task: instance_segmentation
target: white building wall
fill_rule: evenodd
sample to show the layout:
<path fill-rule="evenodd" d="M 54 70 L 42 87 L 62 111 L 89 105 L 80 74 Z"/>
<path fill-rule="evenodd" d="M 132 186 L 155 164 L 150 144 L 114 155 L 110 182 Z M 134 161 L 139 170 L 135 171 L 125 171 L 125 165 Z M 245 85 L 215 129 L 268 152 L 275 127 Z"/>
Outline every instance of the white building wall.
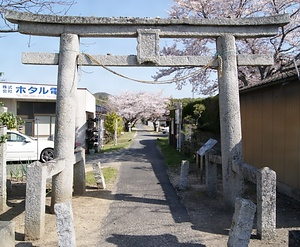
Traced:
<path fill-rule="evenodd" d="M 0 82 L 0 102 L 3 102 L 6 107 L 8 107 L 8 111 L 17 114 L 17 101 L 28 101 L 43 102 L 56 101 L 56 85 L 33 84 L 27 83 L 22 83 Z M 91 116 L 95 119 L 95 113 L 96 101 L 94 95 L 85 88 L 77 88 L 77 96 L 76 103 L 77 101 L 76 126 L 76 146 L 80 146 L 85 147 L 86 132 L 87 126 L 87 115 Z M 21 94 L 19 88 L 23 89 Z M 37 89 L 34 92 L 33 89 Z"/>
<path fill-rule="evenodd" d="M 87 121 L 87 114 L 91 115 L 95 118 L 95 112 L 96 100 L 94 96 L 87 90 L 80 87 L 77 91 L 77 106 L 76 127 L 76 141 L 75 145 L 85 147 L 86 143 L 85 142 L 86 137 Z"/>
<path fill-rule="evenodd" d="M 5 105 L 8 109 L 8 111 L 14 113 L 16 116 L 17 110 L 17 100 L 15 99 L 4 98 L 0 98 L 0 102 L 4 103 L 4 107 Z"/>

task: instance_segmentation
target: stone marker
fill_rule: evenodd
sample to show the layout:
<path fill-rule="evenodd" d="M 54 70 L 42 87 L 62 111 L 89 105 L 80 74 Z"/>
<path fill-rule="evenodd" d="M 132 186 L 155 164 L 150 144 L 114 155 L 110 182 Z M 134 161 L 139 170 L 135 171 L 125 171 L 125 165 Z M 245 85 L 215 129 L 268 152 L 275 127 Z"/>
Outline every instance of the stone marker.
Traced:
<path fill-rule="evenodd" d="M 73 214 L 72 207 L 70 202 L 65 202 L 67 203 L 59 203 L 54 205 L 54 209 L 56 217 L 56 226 L 58 237 L 58 246 L 61 247 L 75 247 L 76 245 L 75 232 L 74 227 Z"/>
<path fill-rule="evenodd" d="M 101 166 L 100 162 L 96 163 L 93 163 L 93 168 L 96 181 L 97 185 L 98 188 L 101 189 L 106 189 L 106 186 L 103 174 L 101 170 Z"/>
<path fill-rule="evenodd" d="M 189 165 L 189 161 L 183 160 L 181 166 L 180 179 L 179 184 L 179 188 L 180 190 L 184 190 L 187 189 L 188 185 L 188 181 Z"/>
<path fill-rule="evenodd" d="M 0 221 L 0 246 L 3 247 L 15 247 L 15 229 L 14 222 L 10 221 Z"/>
<path fill-rule="evenodd" d="M 257 226 L 257 235 L 262 239 L 273 239 L 276 234 L 275 229 L 276 231 L 276 172 L 271 169 L 267 167 L 262 167 L 264 168 L 259 169 L 257 173 L 257 219 L 258 217 Z"/>
<path fill-rule="evenodd" d="M 210 153 L 208 151 L 205 156 L 205 178 L 206 192 L 209 197 L 216 197 L 217 193 L 217 165 L 215 162 L 211 162 L 209 158 Z"/>
<path fill-rule="evenodd" d="M 248 247 L 251 235 L 253 224 L 254 217 L 256 209 L 256 205 L 250 200 L 245 199 L 241 198 L 237 198 L 236 200 L 235 207 L 235 211 L 233 217 L 231 228 L 229 232 L 229 238 L 227 244 L 228 247 Z"/>
<path fill-rule="evenodd" d="M 25 205 L 25 229 L 24 227 L 25 240 L 28 241 L 40 239 L 44 235 L 45 229 L 45 209 L 46 187 L 47 171 L 46 167 L 46 163 L 41 163 L 38 161 L 36 161 L 27 166 L 26 196 Z"/>

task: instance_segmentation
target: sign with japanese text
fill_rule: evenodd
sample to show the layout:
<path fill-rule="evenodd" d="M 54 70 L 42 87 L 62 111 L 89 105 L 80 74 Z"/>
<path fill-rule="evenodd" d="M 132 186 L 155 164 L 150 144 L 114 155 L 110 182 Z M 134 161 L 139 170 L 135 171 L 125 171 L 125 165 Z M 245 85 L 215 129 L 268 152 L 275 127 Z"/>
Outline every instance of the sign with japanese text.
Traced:
<path fill-rule="evenodd" d="M 0 85 L 0 98 L 26 98 L 30 99 L 34 98 L 45 99 L 56 99 L 57 91 L 57 86 L 51 85 L 33 84 L 29 84 L 9 83 L 1 82 Z"/>

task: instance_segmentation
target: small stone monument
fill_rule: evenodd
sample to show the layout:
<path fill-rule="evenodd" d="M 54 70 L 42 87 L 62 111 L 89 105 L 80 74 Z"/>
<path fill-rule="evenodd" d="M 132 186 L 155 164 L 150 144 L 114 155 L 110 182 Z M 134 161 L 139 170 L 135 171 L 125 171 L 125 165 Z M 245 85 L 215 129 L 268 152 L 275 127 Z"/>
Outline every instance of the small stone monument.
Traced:
<path fill-rule="evenodd" d="M 253 224 L 254 216 L 256 209 L 256 205 L 250 200 L 245 199 L 241 198 L 237 198 L 236 201 L 235 206 L 235 210 L 232 222 L 231 228 L 229 232 L 229 238 L 227 244 L 228 247 L 248 247 L 251 235 Z"/>
<path fill-rule="evenodd" d="M 181 166 L 180 178 L 179 185 L 179 189 L 182 190 L 186 190 L 188 186 L 188 181 L 189 165 L 189 161 L 183 160 Z"/>
<path fill-rule="evenodd" d="M 76 247 L 76 242 L 74 226 L 73 214 L 72 207 L 70 202 L 65 202 L 67 203 L 58 203 L 54 205 L 54 209 L 56 216 L 56 225 L 58 237 L 58 246 L 61 247 Z"/>
<path fill-rule="evenodd" d="M 93 163 L 93 169 L 97 186 L 100 189 L 106 189 L 106 186 L 103 174 L 101 170 L 101 166 L 100 162 L 96 163 Z"/>

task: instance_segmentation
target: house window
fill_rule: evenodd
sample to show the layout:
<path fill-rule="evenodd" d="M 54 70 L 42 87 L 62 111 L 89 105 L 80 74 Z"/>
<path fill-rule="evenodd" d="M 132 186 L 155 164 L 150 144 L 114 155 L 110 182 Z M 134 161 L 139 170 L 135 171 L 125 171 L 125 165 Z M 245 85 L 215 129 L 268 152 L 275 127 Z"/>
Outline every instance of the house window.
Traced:
<path fill-rule="evenodd" d="M 55 126 L 55 116 L 49 116 L 35 115 L 34 132 L 34 136 L 49 136 L 54 134 Z"/>

